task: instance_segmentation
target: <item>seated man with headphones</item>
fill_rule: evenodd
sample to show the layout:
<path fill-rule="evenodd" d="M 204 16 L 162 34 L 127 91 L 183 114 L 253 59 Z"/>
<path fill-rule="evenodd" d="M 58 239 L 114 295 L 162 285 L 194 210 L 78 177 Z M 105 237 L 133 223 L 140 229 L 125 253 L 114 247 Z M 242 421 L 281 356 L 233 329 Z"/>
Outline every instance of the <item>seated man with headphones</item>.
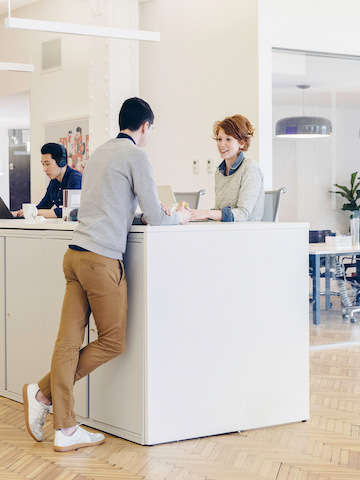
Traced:
<path fill-rule="evenodd" d="M 62 216 L 62 209 L 58 207 L 63 206 L 63 189 L 73 189 L 77 190 L 81 189 L 82 173 L 70 167 L 67 163 L 67 153 L 66 149 L 62 144 L 52 143 L 48 143 L 42 146 L 41 151 L 42 157 L 41 161 L 44 173 L 49 177 L 50 181 L 44 197 L 37 206 L 38 210 L 38 215 L 49 218 L 56 218 Z M 13 213 L 17 216 L 23 216 L 22 209 Z"/>

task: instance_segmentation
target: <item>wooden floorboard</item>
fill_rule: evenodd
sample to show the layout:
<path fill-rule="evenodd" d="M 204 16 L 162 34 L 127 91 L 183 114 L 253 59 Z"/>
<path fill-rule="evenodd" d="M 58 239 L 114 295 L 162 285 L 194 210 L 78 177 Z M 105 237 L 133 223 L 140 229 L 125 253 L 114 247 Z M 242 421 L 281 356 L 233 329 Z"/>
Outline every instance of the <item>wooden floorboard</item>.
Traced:
<path fill-rule="evenodd" d="M 339 300 L 335 299 L 330 312 L 322 312 L 322 322 L 320 326 L 313 326 L 310 318 L 310 360 L 311 415 L 308 422 L 285 425 L 150 447 L 143 447 L 107 434 L 104 445 L 61 454 L 54 452 L 52 447 L 54 435 L 49 415 L 45 425 L 45 438 L 43 443 L 34 442 L 28 434 L 24 425 L 23 408 L 19 403 L 0 397 L 0 480 L 108 480 L 112 479 L 127 480 L 349 480 L 360 480 L 360 322 L 355 324 L 342 320 Z"/>

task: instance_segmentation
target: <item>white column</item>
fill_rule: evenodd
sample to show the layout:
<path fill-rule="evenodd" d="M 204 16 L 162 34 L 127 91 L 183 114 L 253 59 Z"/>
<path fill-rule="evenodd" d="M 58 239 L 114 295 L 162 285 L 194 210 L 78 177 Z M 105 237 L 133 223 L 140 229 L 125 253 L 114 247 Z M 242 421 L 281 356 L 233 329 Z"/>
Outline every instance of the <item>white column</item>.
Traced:
<path fill-rule="evenodd" d="M 90 140 L 90 154 L 98 146 L 110 138 L 116 136 L 119 130 L 118 125 L 118 114 L 122 104 L 125 99 L 138 94 L 138 41 L 128 40 L 89 38 L 89 118 Z M 138 9 L 136 0 L 110 0 L 106 2 L 97 1 L 92 5 L 93 23 L 97 25 L 138 29 Z"/>

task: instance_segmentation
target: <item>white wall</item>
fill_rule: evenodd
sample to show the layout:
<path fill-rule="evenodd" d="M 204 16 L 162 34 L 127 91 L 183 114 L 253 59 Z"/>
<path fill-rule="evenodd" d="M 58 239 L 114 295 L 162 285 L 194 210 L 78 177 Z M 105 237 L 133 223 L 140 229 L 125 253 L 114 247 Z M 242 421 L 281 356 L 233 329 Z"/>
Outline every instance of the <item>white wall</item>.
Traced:
<path fill-rule="evenodd" d="M 147 148 L 153 167 L 157 184 L 171 184 L 175 191 L 187 191 L 205 188 L 207 193 L 201 200 L 200 207 L 214 207 L 214 174 L 207 173 L 206 165 L 207 159 L 213 159 L 215 169 L 220 161 L 212 135 L 212 127 L 214 122 L 230 115 L 241 114 L 249 118 L 256 130 L 252 146 L 248 154 L 257 161 L 259 132 L 258 124 L 257 1 L 227 0 L 221 2 L 214 0 L 150 0 L 139 5 L 140 29 L 160 31 L 161 40 L 158 44 L 144 43 L 140 44 L 140 95 L 149 102 L 155 113 L 155 128 Z M 200 161 L 200 174 L 192 174 L 192 162 L 195 158 Z"/>

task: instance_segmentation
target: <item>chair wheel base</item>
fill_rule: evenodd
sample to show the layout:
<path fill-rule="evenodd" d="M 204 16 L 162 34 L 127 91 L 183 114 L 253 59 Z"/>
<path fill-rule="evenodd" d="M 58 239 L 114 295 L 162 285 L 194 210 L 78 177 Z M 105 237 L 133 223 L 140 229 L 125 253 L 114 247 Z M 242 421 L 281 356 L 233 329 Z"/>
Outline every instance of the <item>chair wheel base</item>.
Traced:
<path fill-rule="evenodd" d="M 357 322 L 356 313 L 360 313 L 360 309 L 357 307 L 345 307 L 342 312 L 342 317 L 344 320 L 348 320 L 349 319 L 351 323 L 355 323 Z"/>

